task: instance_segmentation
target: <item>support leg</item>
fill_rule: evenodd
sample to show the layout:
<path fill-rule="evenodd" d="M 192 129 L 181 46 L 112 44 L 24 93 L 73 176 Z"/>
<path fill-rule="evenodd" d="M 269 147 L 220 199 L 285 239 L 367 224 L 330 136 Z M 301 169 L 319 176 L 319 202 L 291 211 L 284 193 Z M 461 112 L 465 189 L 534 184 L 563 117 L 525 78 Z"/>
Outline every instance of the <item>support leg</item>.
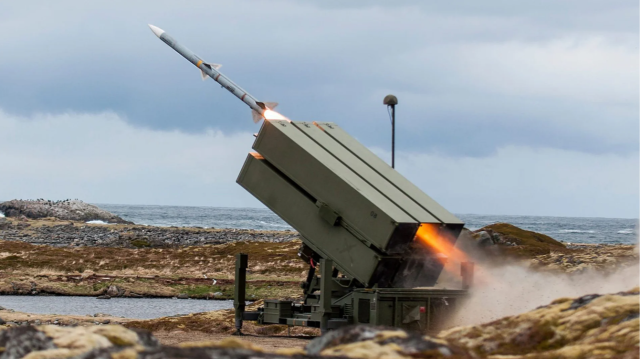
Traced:
<path fill-rule="evenodd" d="M 246 280 L 246 271 L 248 263 L 248 255 L 246 254 L 240 253 L 236 255 L 235 277 L 234 290 L 235 325 L 236 329 L 235 335 L 242 335 L 241 331 L 243 323 L 243 317 L 245 310 Z"/>
<path fill-rule="evenodd" d="M 321 268 L 320 269 L 321 274 L 320 283 L 320 312 L 322 313 L 321 322 L 321 333 L 324 334 L 328 331 L 328 321 L 330 317 L 331 313 L 331 302 L 332 298 L 331 296 L 332 269 L 332 260 L 328 259 L 321 259 L 320 264 Z"/>

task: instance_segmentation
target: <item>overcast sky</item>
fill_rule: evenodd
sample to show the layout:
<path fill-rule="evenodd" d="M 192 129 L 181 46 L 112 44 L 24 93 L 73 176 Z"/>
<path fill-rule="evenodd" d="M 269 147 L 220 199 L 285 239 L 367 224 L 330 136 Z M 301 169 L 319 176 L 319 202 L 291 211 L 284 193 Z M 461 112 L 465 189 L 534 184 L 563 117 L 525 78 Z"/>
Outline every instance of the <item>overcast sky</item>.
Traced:
<path fill-rule="evenodd" d="M 389 93 L 397 94 L 397 169 L 453 213 L 626 217 L 639 216 L 639 110 L 638 1 L 483 1 L 433 2 L 255 1 L 109 1 L 1 1 L 0 9 L 0 198 L 77 198 L 96 203 L 155 204 L 261 207 L 260 203 L 234 182 L 259 126 L 252 123 L 249 108 L 211 81 L 201 82 L 199 71 L 159 40 L 148 30 L 147 23 L 157 25 L 208 62 L 224 64 L 221 71 L 260 100 L 280 102 L 279 111 L 293 120 L 334 121 L 388 161 L 391 125 L 382 98 Z"/>

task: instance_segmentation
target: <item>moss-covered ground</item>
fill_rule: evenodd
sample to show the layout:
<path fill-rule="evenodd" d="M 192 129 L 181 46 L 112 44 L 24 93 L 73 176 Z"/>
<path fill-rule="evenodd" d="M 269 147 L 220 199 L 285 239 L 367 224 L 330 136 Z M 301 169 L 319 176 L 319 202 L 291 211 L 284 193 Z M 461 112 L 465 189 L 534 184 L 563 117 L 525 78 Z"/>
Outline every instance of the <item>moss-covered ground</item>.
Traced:
<path fill-rule="evenodd" d="M 97 296 L 105 293 L 109 286 L 116 285 L 124 296 L 145 296 L 170 297 L 185 294 L 193 298 L 229 299 L 233 297 L 235 253 L 247 253 L 249 257 L 247 295 L 249 299 L 284 297 L 296 297 L 300 295 L 299 282 L 306 275 L 306 264 L 298 259 L 297 252 L 300 242 L 296 241 L 284 243 L 258 242 L 237 242 L 228 244 L 170 248 L 141 248 L 135 249 L 95 247 L 54 247 L 30 244 L 18 241 L 0 241 L 0 294 L 48 294 Z"/>

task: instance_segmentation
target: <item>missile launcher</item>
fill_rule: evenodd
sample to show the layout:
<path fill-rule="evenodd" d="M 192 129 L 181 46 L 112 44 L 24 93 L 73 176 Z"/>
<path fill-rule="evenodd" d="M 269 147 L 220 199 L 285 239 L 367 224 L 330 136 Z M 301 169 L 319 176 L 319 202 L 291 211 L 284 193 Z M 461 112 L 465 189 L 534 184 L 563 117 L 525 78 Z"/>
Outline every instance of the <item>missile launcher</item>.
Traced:
<path fill-rule="evenodd" d="M 248 155 L 237 180 L 239 184 L 299 232 L 303 243 L 298 255 L 310 265 L 307 281 L 302 284 L 304 302 L 300 304 L 280 301 L 267 301 L 263 311 L 239 314 L 240 328 L 242 319 L 257 320 L 262 323 L 315 326 L 325 330 L 348 324 L 365 322 L 406 327 L 417 325 L 424 329 L 435 328 L 434 307 L 442 311 L 442 305 L 454 307 L 455 298 L 465 295 L 465 289 L 451 290 L 433 288 L 444 266 L 443 255 L 415 241 L 416 233 L 422 224 L 434 225 L 453 243 L 465 224 L 445 209 L 334 123 L 318 123 L 283 120 L 264 121 L 253 145 L 253 152 Z M 315 275 L 318 264 L 321 275 Z M 386 303 L 382 308 L 375 303 Z"/>

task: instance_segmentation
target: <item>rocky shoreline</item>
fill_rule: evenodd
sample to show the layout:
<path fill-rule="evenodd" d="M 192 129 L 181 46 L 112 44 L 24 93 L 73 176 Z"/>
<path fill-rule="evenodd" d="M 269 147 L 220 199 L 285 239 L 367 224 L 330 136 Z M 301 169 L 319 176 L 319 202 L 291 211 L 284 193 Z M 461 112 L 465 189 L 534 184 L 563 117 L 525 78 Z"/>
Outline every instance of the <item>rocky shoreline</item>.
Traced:
<path fill-rule="evenodd" d="M 135 248 L 156 248 L 182 246 L 213 245 L 241 241 L 261 241 L 278 243 L 291 241 L 298 238 L 297 232 L 289 231 L 272 231 L 186 227 L 162 227 L 139 225 L 123 225 L 119 224 L 107 225 L 64 220 L 53 218 L 45 218 L 34 220 L 10 218 L 0 218 L 0 240 L 24 242 L 59 247 L 95 246 L 104 247 Z"/>

